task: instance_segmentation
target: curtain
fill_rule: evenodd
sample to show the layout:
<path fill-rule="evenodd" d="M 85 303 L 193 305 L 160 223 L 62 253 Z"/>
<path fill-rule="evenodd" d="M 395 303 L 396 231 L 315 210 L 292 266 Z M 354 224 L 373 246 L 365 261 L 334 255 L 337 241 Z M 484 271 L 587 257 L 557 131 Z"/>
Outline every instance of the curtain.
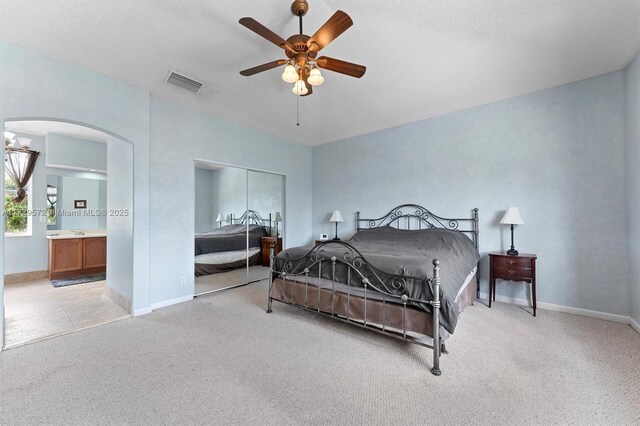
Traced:
<path fill-rule="evenodd" d="M 37 160 L 40 153 L 35 151 L 27 150 L 14 151 L 8 149 L 5 153 L 5 170 L 7 174 L 17 187 L 17 193 L 12 201 L 17 204 L 21 203 L 26 197 L 26 192 L 24 188 L 26 187 L 34 171 Z"/>

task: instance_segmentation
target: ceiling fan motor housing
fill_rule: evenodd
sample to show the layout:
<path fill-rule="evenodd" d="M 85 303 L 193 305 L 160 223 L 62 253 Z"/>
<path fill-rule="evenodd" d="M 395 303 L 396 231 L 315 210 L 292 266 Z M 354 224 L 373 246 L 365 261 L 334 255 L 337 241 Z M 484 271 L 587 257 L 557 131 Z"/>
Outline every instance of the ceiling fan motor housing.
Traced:
<path fill-rule="evenodd" d="M 314 59 L 318 53 L 314 51 L 309 49 L 307 42 L 310 38 L 310 36 L 303 34 L 297 34 L 288 38 L 287 40 L 293 47 L 296 52 L 295 54 L 289 51 L 285 51 L 286 55 L 291 59 L 295 59 L 296 63 L 299 63 L 303 56 L 306 61 L 307 57 Z"/>

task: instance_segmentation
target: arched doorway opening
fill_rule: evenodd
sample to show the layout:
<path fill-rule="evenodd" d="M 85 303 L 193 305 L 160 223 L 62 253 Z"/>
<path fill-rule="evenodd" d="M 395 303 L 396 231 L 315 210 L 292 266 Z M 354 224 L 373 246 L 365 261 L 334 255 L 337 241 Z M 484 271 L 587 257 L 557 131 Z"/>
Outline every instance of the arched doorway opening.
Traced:
<path fill-rule="evenodd" d="M 5 145 L 5 164 L 9 151 L 19 156 L 21 148 L 41 152 L 27 187 L 26 203 L 16 210 L 9 200 L 12 196 L 11 179 L 2 187 L 5 204 L 4 239 L 4 285 L 2 291 L 4 302 L 4 347 L 10 347 L 131 316 L 133 292 L 133 143 L 108 131 L 82 123 L 49 118 L 5 119 L 5 130 L 11 133 L 13 142 Z M 54 287 L 51 280 L 63 281 L 60 286 Z M 102 271 L 106 273 L 103 280 L 96 281 Z"/>

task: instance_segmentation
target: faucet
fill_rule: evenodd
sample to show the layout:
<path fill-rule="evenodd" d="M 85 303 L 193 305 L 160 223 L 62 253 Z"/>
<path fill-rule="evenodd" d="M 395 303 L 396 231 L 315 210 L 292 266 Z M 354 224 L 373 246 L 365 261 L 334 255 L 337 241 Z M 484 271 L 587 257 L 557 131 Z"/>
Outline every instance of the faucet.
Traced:
<path fill-rule="evenodd" d="M 82 230 L 74 230 L 73 233 L 75 235 L 85 235 L 85 232 Z"/>

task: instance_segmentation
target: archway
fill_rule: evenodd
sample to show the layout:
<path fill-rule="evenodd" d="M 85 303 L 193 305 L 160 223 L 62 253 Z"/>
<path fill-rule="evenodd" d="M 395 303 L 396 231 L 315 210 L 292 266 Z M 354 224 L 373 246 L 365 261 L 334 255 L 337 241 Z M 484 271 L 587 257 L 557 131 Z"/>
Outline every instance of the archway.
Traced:
<path fill-rule="evenodd" d="M 70 120 L 54 118 L 31 117 L 5 119 L 4 129 L 33 129 L 46 130 L 48 126 L 54 129 L 77 127 L 102 135 L 106 157 L 106 205 L 102 206 L 106 231 L 106 268 L 107 277 L 105 289 L 105 295 L 128 313 L 132 313 L 132 303 L 134 287 L 133 270 L 133 229 L 134 221 L 133 198 L 133 177 L 134 163 L 132 142 L 110 131 L 85 123 Z M 96 170 L 92 167 L 87 167 L 84 171 L 82 164 L 75 163 L 70 159 L 69 164 L 58 164 L 61 150 L 56 150 L 57 162 L 49 162 L 49 153 L 53 159 L 54 151 L 49 149 L 49 139 L 53 140 L 53 132 L 44 132 L 44 154 L 40 160 L 40 171 L 50 167 L 66 170 L 63 174 L 70 175 L 84 172 L 89 173 Z M 33 253 L 42 252 L 43 237 L 50 240 L 43 243 L 49 245 L 52 237 L 33 234 L 34 227 L 30 235 L 25 235 L 23 241 L 32 240 L 22 246 L 38 247 Z M 100 323 L 98 316 L 95 324 L 76 320 L 80 326 L 74 329 L 80 329 Z M 38 209 L 33 209 L 30 218 L 32 222 L 41 220 L 37 217 Z M 12 270 L 8 260 L 5 264 L 5 275 Z M 3 279 L 0 283 L 4 303 L 5 284 Z M 78 142 L 81 138 L 68 137 L 69 142 Z M 97 205 L 93 205 L 91 211 L 87 209 L 83 213 L 94 213 Z M 78 240 L 90 236 L 96 241 L 95 234 L 85 236 L 78 236 Z M 4 340 L 5 347 L 17 342 Z M 7 313 L 3 312 L 3 330 Z M 40 185 L 46 176 L 39 176 Z M 43 229 L 40 222 L 36 224 L 39 230 Z M 7 244 L 5 240 L 4 248 L 7 255 Z M 33 192 L 34 199 L 40 195 Z M 61 334 L 52 331 L 51 335 Z M 89 214 L 88 217 L 100 215 Z M 77 151 L 72 148 L 67 151 Z"/>

